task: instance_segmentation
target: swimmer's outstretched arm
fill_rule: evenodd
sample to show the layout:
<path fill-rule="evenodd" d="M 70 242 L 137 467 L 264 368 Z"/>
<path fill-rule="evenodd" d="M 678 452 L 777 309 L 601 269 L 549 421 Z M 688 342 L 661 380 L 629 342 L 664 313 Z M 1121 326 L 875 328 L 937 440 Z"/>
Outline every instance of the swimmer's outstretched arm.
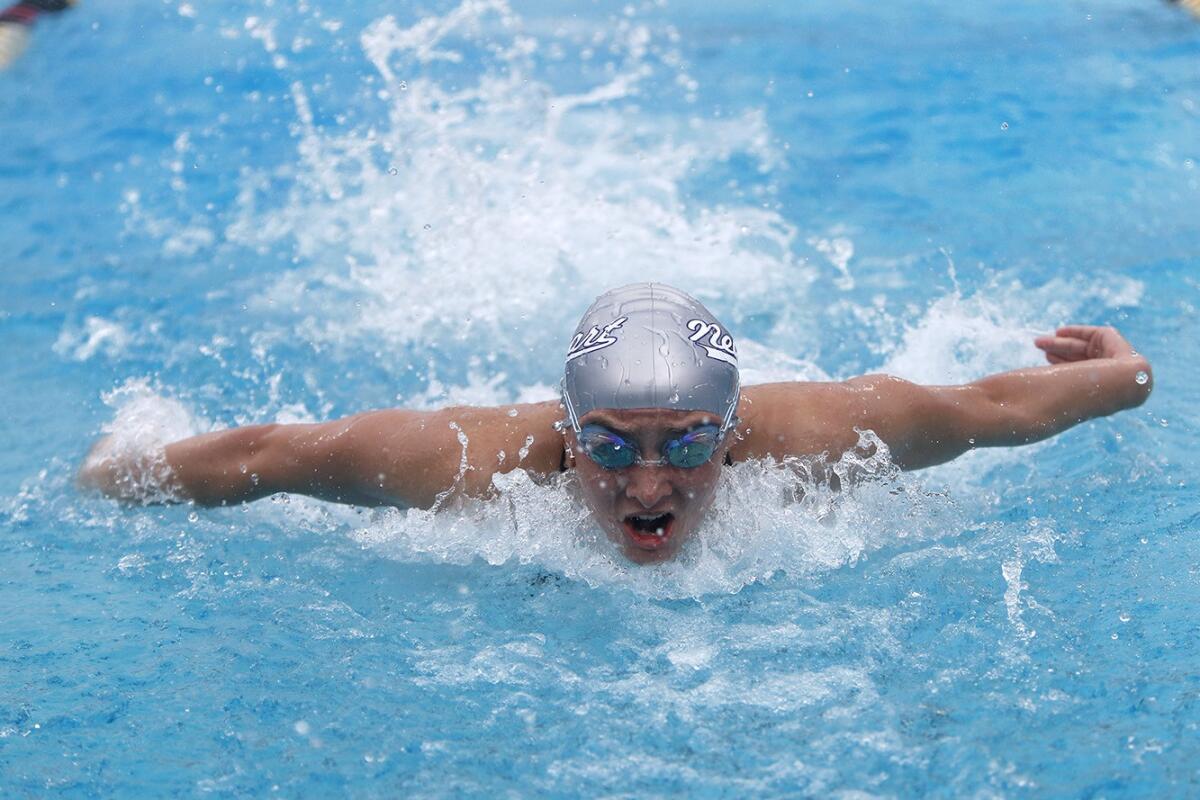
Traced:
<path fill-rule="evenodd" d="M 1050 365 L 999 373 L 962 386 L 924 386 L 884 375 L 867 375 L 841 383 L 773 384 L 746 388 L 741 415 L 749 429 L 743 441 L 732 450 L 735 458 L 828 454 L 836 456 L 855 446 L 858 436 L 855 430 L 871 429 L 888 445 L 895 463 L 908 470 L 944 463 L 973 448 L 1023 445 L 1049 438 L 1083 421 L 1138 406 L 1149 396 L 1153 383 L 1151 365 L 1112 327 L 1068 326 L 1035 340 Z"/>
<path fill-rule="evenodd" d="M 107 439 L 99 441 L 79 472 L 79 484 L 127 502 L 186 502 L 214 506 L 246 502 L 280 492 L 299 493 L 331 501 L 373 506 L 432 507 L 455 495 L 487 495 L 494 474 L 521 468 L 540 475 L 558 471 L 564 439 L 552 426 L 561 415 L 557 402 L 489 408 L 460 407 L 424 412 L 397 409 L 369 412 L 328 423 L 249 426 L 206 434 L 169 444 L 161 454 L 115 454 Z"/>

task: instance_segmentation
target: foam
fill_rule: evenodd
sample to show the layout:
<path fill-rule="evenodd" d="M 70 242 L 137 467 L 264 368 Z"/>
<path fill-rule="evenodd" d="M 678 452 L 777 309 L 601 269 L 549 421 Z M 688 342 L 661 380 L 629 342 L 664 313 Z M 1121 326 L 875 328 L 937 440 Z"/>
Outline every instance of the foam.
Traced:
<path fill-rule="evenodd" d="M 732 592 L 782 572 L 795 576 L 812 576 L 853 564 L 879 548 L 903 539 L 919 541 L 955 528 L 954 507 L 945 497 L 924 494 L 915 479 L 898 474 L 883 444 L 871 433 L 862 433 L 859 447 L 827 466 L 814 461 L 749 462 L 724 471 L 711 514 L 672 561 L 648 566 L 631 564 L 591 521 L 571 474 L 540 484 L 522 470 L 495 477 L 498 499 L 466 501 L 437 511 L 413 510 L 387 512 L 351 535 L 361 544 L 396 560 L 464 564 L 480 560 L 493 564 L 533 564 L 595 586 L 617 586 L 651 597 L 691 597 Z M 827 479 L 833 473 L 852 491 L 834 492 Z"/>

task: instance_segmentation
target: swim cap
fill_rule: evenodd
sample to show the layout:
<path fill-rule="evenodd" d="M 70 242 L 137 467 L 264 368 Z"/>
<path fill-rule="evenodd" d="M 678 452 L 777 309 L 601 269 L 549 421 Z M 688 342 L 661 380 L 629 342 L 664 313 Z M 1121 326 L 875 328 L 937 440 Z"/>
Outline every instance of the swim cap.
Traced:
<path fill-rule="evenodd" d="M 637 283 L 608 291 L 596 299 L 580 321 L 567 352 L 562 387 L 563 401 L 574 430 L 580 431 L 579 418 L 594 409 L 660 408 L 711 412 L 722 419 L 722 431 L 730 427 L 738 402 L 740 388 L 737 351 L 730 334 L 700 302 L 680 290 L 661 283 Z"/>

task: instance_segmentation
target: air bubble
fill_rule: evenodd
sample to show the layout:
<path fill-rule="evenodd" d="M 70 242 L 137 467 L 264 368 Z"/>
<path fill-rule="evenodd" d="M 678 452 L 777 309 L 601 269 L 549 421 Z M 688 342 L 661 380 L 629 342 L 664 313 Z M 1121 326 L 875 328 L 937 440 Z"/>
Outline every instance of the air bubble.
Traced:
<path fill-rule="evenodd" d="M 189 513 L 187 518 L 189 522 L 194 523 L 199 522 L 199 516 L 197 512 L 193 511 L 194 512 Z"/>
<path fill-rule="evenodd" d="M 1000 126 L 1001 130 L 1008 130 L 1009 128 L 1009 123 L 1005 122 L 1002 122 Z"/>
<path fill-rule="evenodd" d="M 406 81 L 401 81 L 398 86 L 398 88 L 402 91 L 406 91 L 408 87 Z"/>
<path fill-rule="evenodd" d="M 393 167 L 389 169 L 389 174 L 393 176 L 395 176 L 399 174 L 399 172 L 398 168 L 394 167 Z"/>
<path fill-rule="evenodd" d="M 506 413 L 510 417 L 518 417 L 519 413 L 518 409 L 512 408 Z"/>
<path fill-rule="evenodd" d="M 1149 376 L 1147 372 L 1139 370 L 1135 376 L 1135 382 L 1139 385 L 1145 385 L 1149 380 Z"/>
<path fill-rule="evenodd" d="M 1119 614 L 1118 619 L 1122 622 L 1128 622 L 1131 620 L 1131 616 L 1127 612 L 1123 612 Z"/>

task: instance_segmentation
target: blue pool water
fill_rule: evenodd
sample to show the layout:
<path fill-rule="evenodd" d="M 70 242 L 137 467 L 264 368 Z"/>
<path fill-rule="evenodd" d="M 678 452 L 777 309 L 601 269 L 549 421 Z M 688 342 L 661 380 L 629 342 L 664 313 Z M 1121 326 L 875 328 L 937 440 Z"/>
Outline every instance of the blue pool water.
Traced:
<path fill-rule="evenodd" d="M 1179 10 L 1147 0 L 588 4 L 568 14 L 558 2 L 162 2 L 92 3 L 40 25 L 29 53 L 0 79 L 0 385 L 0 792 L 5 796 L 458 796 L 1181 797 L 1200 794 L 1200 517 L 1197 500 L 1200 216 L 1200 27 Z M 738 332 L 748 381 L 845 377 L 872 370 L 943 383 L 1038 362 L 1031 337 L 1064 321 L 1116 324 L 1155 365 L 1156 392 L 1146 406 L 1023 450 L 978 452 L 947 466 L 899 476 L 883 461 L 863 465 L 873 478 L 842 498 L 813 487 L 795 503 L 795 478 L 763 464 L 731 470 L 710 525 L 675 564 L 634 568 L 596 540 L 569 491 L 509 477 L 499 500 L 442 513 L 367 512 L 286 496 L 236 509 L 124 508 L 74 491 L 71 473 L 102 430 L 145 447 L 197 431 L 255 421 L 324 419 L 373 407 L 550 398 L 569 330 L 590 299 L 604 288 L 651 276 L 694 291 Z"/>

